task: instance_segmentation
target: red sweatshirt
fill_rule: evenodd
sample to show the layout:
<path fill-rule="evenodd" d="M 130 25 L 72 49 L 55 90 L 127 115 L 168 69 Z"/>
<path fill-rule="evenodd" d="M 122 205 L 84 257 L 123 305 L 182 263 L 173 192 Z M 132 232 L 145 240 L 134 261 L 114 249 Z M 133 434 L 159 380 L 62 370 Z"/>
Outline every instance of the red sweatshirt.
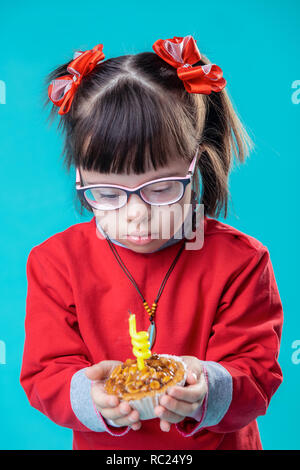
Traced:
<path fill-rule="evenodd" d="M 21 383 L 31 404 L 59 425 L 74 429 L 73 449 L 262 449 L 256 421 L 257 416 L 265 414 L 271 398 L 282 381 L 282 373 L 277 361 L 283 320 L 282 306 L 268 250 L 258 240 L 214 219 L 204 217 L 204 245 L 197 250 L 185 249 L 170 276 L 159 301 L 156 314 L 157 337 L 151 352 L 194 356 L 203 362 L 209 389 L 200 421 L 187 416 L 178 424 L 172 424 L 169 432 L 160 431 L 159 418 L 143 421 L 141 430 L 135 431 L 128 427 L 116 427 L 107 423 L 93 405 L 90 393 L 91 383 L 84 373 L 86 367 L 104 360 L 125 360 L 133 357 L 128 322 L 128 310 L 136 314 L 137 330 L 148 330 L 149 320 L 139 295 L 117 262 L 107 242 L 96 236 L 96 222 L 94 216 L 91 221 L 74 225 L 52 236 L 31 250 L 27 263 L 26 335 L 21 376 Z M 154 301 L 161 283 L 182 241 L 157 252 L 141 254 L 120 246 L 116 246 L 118 253 L 139 287 L 149 305 Z"/>

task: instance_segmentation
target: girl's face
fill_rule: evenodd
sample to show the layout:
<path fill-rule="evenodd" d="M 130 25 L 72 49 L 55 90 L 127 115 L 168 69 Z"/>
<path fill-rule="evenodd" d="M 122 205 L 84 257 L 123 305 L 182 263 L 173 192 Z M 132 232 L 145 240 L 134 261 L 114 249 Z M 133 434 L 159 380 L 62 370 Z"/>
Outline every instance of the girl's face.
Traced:
<path fill-rule="evenodd" d="M 119 209 L 105 211 L 92 208 L 97 221 L 101 227 L 111 238 L 116 240 L 135 252 L 142 253 L 152 252 L 157 250 L 179 230 L 185 219 L 190 207 L 191 197 L 191 184 L 188 184 L 181 200 L 173 204 L 161 206 L 153 206 L 143 201 L 137 194 L 133 194 L 127 199 L 127 204 Z M 124 186 L 131 188 L 141 185 L 155 179 L 174 176 L 175 177 L 186 177 L 190 163 L 178 159 L 173 161 L 163 168 L 155 171 L 149 171 L 140 175 L 132 174 L 107 174 L 80 169 L 81 176 L 84 185 L 95 184 L 112 184 Z M 144 235 L 149 235 L 147 241 L 138 236 L 139 234 Z M 129 236 L 135 234 L 135 238 Z"/>

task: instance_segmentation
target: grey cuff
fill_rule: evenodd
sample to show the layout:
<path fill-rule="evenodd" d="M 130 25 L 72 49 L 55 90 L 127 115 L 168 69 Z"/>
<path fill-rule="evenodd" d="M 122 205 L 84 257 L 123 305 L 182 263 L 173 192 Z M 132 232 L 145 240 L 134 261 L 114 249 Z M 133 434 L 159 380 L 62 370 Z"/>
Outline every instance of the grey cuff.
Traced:
<path fill-rule="evenodd" d="M 204 428 L 216 425 L 222 420 L 228 410 L 232 400 L 232 375 L 220 364 L 213 361 L 200 361 L 203 365 L 208 387 L 207 400 L 205 413 L 197 431 L 201 428 Z"/>
<path fill-rule="evenodd" d="M 78 420 L 88 428 L 93 431 L 100 432 L 108 430 L 105 424 L 104 419 L 96 409 L 92 400 L 91 393 L 91 389 L 92 381 L 85 375 L 85 368 L 78 371 L 72 376 L 70 388 L 70 400 L 72 409 Z M 112 426 L 116 426 L 111 420 L 105 420 Z"/>

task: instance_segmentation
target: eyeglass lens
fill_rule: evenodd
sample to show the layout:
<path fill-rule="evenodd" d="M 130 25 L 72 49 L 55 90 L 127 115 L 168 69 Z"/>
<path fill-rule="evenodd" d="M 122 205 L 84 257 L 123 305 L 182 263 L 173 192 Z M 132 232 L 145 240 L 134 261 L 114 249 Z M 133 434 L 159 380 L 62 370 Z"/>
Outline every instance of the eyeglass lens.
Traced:
<path fill-rule="evenodd" d="M 150 204 L 159 205 L 170 204 L 180 200 L 183 194 L 184 186 L 181 181 L 171 181 L 164 181 L 150 184 L 144 187 L 141 191 L 141 195 L 145 202 Z M 118 188 L 106 187 L 98 187 L 96 188 L 87 189 L 84 193 L 85 197 L 90 204 L 98 209 L 107 210 L 120 208 L 127 203 L 127 196 L 126 192 Z"/>

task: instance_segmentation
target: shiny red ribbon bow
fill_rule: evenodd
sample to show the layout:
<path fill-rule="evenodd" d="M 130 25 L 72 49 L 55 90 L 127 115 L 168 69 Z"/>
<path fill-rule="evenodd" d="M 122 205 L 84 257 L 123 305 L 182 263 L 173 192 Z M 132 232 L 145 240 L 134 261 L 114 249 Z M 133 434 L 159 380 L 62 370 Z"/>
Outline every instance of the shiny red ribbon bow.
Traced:
<path fill-rule="evenodd" d="M 155 42 L 152 47 L 156 54 L 160 56 L 165 61 L 177 69 L 178 76 L 182 81 L 187 92 L 192 93 L 210 94 L 212 91 L 217 92 L 221 91 L 226 85 L 226 81 L 223 77 L 223 73 L 221 68 L 215 64 L 210 64 L 192 67 L 192 65 L 201 60 L 201 55 L 194 39 L 191 35 L 183 37 L 173 37 L 173 39 L 168 39 L 164 40 L 160 39 Z"/>
<path fill-rule="evenodd" d="M 103 47 L 103 44 L 97 44 L 93 49 L 85 51 L 76 51 L 74 54 L 73 61 L 70 62 L 67 69 L 70 75 L 65 75 L 51 81 L 51 82 L 48 88 L 48 94 L 49 98 L 55 105 L 60 107 L 58 114 L 62 115 L 68 112 L 72 103 L 76 91 L 81 82 L 83 76 L 86 75 L 93 70 L 98 63 L 102 61 L 105 57 L 102 51 Z"/>

